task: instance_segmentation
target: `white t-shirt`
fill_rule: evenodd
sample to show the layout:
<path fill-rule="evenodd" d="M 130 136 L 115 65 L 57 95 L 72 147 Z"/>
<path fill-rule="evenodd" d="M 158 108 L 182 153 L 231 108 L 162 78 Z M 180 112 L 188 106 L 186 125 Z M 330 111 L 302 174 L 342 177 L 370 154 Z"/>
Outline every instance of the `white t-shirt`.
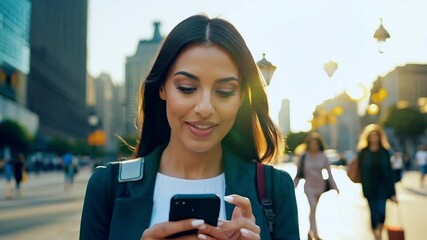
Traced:
<path fill-rule="evenodd" d="M 422 166 L 427 164 L 427 151 L 421 150 L 419 152 L 418 150 L 416 154 L 415 158 L 416 156 L 418 166 Z"/>
<path fill-rule="evenodd" d="M 218 195 L 221 200 L 220 212 L 219 219 L 225 220 L 226 218 L 224 198 L 225 192 L 225 177 L 224 173 L 218 176 L 212 178 L 206 179 L 191 180 L 172 177 L 165 175 L 161 173 L 157 173 L 155 186 L 153 200 L 153 207 L 150 225 L 151 226 L 155 224 L 168 221 L 169 218 L 170 202 L 171 197 L 176 194 L 201 194 L 212 193 Z"/>

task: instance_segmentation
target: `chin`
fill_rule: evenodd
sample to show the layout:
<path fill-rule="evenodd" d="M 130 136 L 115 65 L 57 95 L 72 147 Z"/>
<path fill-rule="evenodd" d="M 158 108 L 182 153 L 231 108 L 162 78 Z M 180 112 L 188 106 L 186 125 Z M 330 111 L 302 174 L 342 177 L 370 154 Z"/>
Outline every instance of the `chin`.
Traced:
<path fill-rule="evenodd" d="M 213 144 L 215 143 L 204 143 L 199 141 L 196 141 L 192 142 L 188 142 L 183 144 L 187 147 L 186 148 L 193 152 L 200 153 L 208 152 L 210 151 L 219 145 L 219 143 Z"/>

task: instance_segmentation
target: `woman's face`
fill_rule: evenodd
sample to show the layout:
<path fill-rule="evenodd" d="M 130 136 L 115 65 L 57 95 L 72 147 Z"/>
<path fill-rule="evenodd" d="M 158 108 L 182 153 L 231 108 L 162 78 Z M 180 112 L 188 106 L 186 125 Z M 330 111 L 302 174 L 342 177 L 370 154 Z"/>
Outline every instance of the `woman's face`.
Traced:
<path fill-rule="evenodd" d="M 170 69 L 168 73 L 165 85 L 160 91 L 160 98 L 166 101 L 166 109 L 168 121 L 171 128 L 171 142 L 176 142 L 190 150 L 196 152 L 205 152 L 220 146 L 221 141 L 231 129 L 235 121 L 236 116 L 242 101 L 241 84 L 238 69 L 235 63 L 231 57 L 226 51 L 219 47 L 214 45 L 209 46 L 198 44 L 194 44 L 184 49 L 179 55 Z"/>
<path fill-rule="evenodd" d="M 380 140 L 380 137 L 378 132 L 375 131 L 371 131 L 373 132 L 370 132 L 368 136 L 368 140 L 370 144 L 378 144 Z"/>
<path fill-rule="evenodd" d="M 315 152 L 319 151 L 320 147 L 318 141 L 315 139 L 311 139 L 309 143 L 309 149 L 311 152 Z"/>

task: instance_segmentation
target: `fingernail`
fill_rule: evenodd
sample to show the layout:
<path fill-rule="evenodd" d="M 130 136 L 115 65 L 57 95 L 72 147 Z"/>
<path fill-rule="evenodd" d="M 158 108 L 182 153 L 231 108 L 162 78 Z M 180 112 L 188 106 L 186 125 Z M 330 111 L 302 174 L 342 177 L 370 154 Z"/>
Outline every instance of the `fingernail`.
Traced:
<path fill-rule="evenodd" d="M 200 226 L 197 228 L 200 230 L 204 230 L 208 227 L 204 224 Z"/>
<path fill-rule="evenodd" d="M 249 232 L 247 229 L 243 228 L 240 229 L 240 230 L 242 234 L 246 236 L 247 234 L 248 236 Z"/>
<path fill-rule="evenodd" d="M 200 239 L 207 239 L 207 236 L 203 234 L 199 234 L 198 237 Z"/>
<path fill-rule="evenodd" d="M 219 227 L 223 225 L 224 223 L 220 221 L 218 221 L 217 226 Z"/>
<path fill-rule="evenodd" d="M 204 224 L 204 220 L 193 220 L 191 223 L 193 227 L 197 227 Z"/>
<path fill-rule="evenodd" d="M 233 197 L 231 196 L 225 196 L 224 199 L 226 202 L 232 202 L 233 201 Z"/>

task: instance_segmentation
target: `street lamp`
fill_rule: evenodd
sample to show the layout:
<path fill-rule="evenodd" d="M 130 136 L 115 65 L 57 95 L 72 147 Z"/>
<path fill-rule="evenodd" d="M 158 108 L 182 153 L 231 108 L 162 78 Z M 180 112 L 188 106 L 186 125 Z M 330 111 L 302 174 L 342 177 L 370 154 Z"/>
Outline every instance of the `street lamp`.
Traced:
<path fill-rule="evenodd" d="M 265 82 L 268 87 L 270 83 L 273 75 L 276 69 L 276 66 L 275 66 L 270 62 L 266 60 L 265 55 L 267 54 L 263 53 L 263 57 L 259 62 L 258 60 L 257 65 L 263 76 Z"/>
<path fill-rule="evenodd" d="M 383 53 L 383 49 L 382 49 L 384 44 L 386 40 L 390 38 L 390 35 L 384 27 L 383 28 L 382 17 L 380 20 L 380 25 L 378 29 L 375 32 L 373 37 L 378 41 L 378 47 L 379 53 Z"/>

